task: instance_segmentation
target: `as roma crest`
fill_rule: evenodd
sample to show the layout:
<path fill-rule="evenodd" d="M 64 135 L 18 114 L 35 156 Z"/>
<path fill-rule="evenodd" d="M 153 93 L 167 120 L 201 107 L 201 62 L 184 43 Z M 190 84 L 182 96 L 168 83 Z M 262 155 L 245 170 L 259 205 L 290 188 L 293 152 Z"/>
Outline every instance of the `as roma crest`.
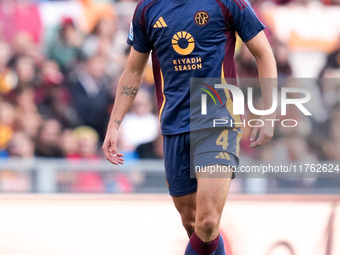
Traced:
<path fill-rule="evenodd" d="M 209 19 L 209 16 L 207 12 L 205 11 L 200 11 L 195 14 L 194 19 L 195 23 L 200 26 L 204 26 L 208 23 Z"/>

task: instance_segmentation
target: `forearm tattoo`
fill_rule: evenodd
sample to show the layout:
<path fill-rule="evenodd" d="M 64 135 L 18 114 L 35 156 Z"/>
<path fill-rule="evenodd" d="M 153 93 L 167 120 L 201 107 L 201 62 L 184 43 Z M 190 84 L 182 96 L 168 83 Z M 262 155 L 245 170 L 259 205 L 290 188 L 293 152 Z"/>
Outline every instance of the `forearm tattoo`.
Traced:
<path fill-rule="evenodd" d="M 114 122 L 119 125 L 121 124 L 121 121 L 120 121 L 116 118 L 115 117 Z"/>
<path fill-rule="evenodd" d="M 122 89 L 120 93 L 120 95 L 130 96 L 130 98 L 132 98 L 136 96 L 139 89 L 139 87 L 138 86 L 134 87 L 126 85 L 123 85 Z"/>

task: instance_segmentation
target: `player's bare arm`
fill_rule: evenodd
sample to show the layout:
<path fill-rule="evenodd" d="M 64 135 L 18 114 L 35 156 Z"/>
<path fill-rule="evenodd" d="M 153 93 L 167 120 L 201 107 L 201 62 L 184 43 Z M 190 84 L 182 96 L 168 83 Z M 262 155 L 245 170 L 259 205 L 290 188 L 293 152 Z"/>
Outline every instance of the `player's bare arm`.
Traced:
<path fill-rule="evenodd" d="M 118 152 L 117 148 L 118 134 L 118 130 L 121 123 L 126 113 L 130 107 L 132 103 L 138 92 L 140 85 L 142 81 L 145 68 L 149 55 L 149 53 L 140 53 L 136 51 L 132 47 L 126 67 L 119 81 L 117 89 L 115 103 L 111 115 L 105 139 L 102 148 L 104 152 L 106 159 L 112 163 L 116 165 L 123 164 L 124 160 L 123 157 L 124 155 Z"/>
<path fill-rule="evenodd" d="M 277 75 L 276 62 L 274 58 L 272 50 L 266 37 L 262 30 L 259 34 L 247 42 L 246 45 L 254 57 L 255 57 L 259 74 L 264 109 L 269 109 L 272 105 L 272 89 L 277 87 L 277 83 L 276 81 Z M 260 147 L 268 144 L 273 136 L 274 128 L 271 122 L 265 121 L 263 127 L 254 127 L 251 134 L 250 141 L 251 141 L 250 148 Z M 276 112 L 265 116 L 261 116 L 260 119 L 275 119 L 276 115 Z M 259 133 L 258 137 L 255 141 L 255 139 L 258 133 Z"/>

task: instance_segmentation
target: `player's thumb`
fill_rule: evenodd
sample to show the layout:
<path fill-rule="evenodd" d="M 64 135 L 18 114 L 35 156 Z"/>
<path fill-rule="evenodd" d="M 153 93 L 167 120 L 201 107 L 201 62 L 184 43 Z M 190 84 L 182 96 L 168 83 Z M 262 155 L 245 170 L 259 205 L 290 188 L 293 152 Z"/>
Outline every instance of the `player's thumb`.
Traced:
<path fill-rule="evenodd" d="M 108 153 L 111 153 L 112 149 L 112 145 L 110 139 L 105 139 L 104 143 L 103 144 L 102 148 L 104 152 L 105 156 L 108 156 Z"/>
<path fill-rule="evenodd" d="M 254 141 L 257 133 L 259 129 L 259 127 L 254 127 L 251 133 L 250 137 L 250 141 Z"/>

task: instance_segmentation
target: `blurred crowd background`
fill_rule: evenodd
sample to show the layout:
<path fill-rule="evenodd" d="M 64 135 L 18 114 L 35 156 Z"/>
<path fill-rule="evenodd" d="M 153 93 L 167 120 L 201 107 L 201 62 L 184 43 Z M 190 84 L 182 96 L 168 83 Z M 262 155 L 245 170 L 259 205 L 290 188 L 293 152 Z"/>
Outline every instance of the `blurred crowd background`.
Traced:
<path fill-rule="evenodd" d="M 0 5 L 0 159 L 7 159 L 60 158 L 74 162 L 83 158 L 95 162 L 103 159 L 101 147 L 115 96 L 117 82 L 124 68 L 130 49 L 126 42 L 132 16 L 137 2 L 126 0 L 114 1 L 102 0 L 46 1 L 1 0 Z M 313 1 L 307 0 L 282 0 L 270 1 L 256 0 L 251 2 L 256 13 L 267 26 L 266 32 L 276 57 L 281 86 L 292 86 L 295 78 L 309 80 L 301 83 L 312 92 L 313 100 L 311 106 L 312 116 L 305 117 L 298 111 L 290 110 L 288 114 L 290 118 L 300 120 L 297 128 L 283 128 L 278 126 L 272 143 L 260 150 L 249 150 L 249 128 L 245 128 L 241 146 L 241 157 L 265 161 L 281 160 L 285 162 L 299 162 L 340 161 L 340 0 Z M 149 62 L 141 89 L 120 128 L 119 150 L 124 154 L 126 163 L 141 159 L 162 159 L 163 154 L 151 64 Z M 123 173 L 106 176 L 96 171 L 84 171 L 80 173 L 57 175 L 60 185 L 68 184 L 66 191 L 121 192 L 134 192 L 134 182 L 141 179 L 135 173 L 132 177 Z M 34 191 L 32 177 L 26 173 L 0 169 L 0 191 Z M 238 75 L 244 78 L 252 78 L 257 76 L 255 60 L 239 40 L 236 49 L 236 59 Z M 274 185 L 298 185 L 324 185 L 316 179 L 297 180 L 281 180 Z"/>

